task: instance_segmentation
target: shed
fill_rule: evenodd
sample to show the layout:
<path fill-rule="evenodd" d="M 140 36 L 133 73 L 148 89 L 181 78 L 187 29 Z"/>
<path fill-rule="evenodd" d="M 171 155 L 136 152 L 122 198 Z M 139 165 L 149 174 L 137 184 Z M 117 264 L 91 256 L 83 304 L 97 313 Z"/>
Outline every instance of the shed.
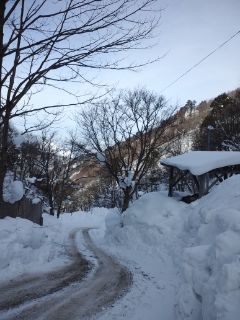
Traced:
<path fill-rule="evenodd" d="M 236 166 L 240 165 L 240 152 L 230 151 L 190 151 L 192 152 L 185 153 L 181 155 L 171 157 L 160 161 L 161 164 L 169 168 L 169 196 L 173 196 L 173 189 L 181 180 L 186 178 L 187 175 L 190 176 L 195 187 L 199 198 L 208 193 L 209 189 L 218 182 L 220 182 L 226 178 L 226 174 L 227 172 L 232 174 L 237 172 L 238 170 Z M 211 184 L 209 181 L 209 176 L 211 176 Z"/>

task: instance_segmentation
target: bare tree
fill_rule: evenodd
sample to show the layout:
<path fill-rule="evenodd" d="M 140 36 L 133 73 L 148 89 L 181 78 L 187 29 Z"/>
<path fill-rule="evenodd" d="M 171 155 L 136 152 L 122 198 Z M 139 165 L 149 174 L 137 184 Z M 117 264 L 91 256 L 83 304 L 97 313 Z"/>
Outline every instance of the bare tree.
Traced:
<path fill-rule="evenodd" d="M 64 198 L 70 194 L 71 187 L 72 183 L 71 179 L 71 175 L 73 172 L 73 165 L 83 159 L 87 152 L 84 145 L 78 142 L 76 137 L 74 134 L 70 134 L 70 140 L 69 138 L 61 148 L 62 154 L 58 156 L 61 160 L 61 170 L 58 179 L 57 187 L 55 190 L 55 197 L 57 216 L 59 218 L 63 206 Z"/>
<path fill-rule="evenodd" d="M 44 179 L 43 184 L 45 187 L 49 205 L 50 207 L 50 214 L 54 216 L 55 198 L 55 191 L 58 179 L 61 172 L 62 164 L 59 158 L 58 153 L 55 146 L 55 132 L 51 133 L 47 131 L 43 131 L 40 139 L 39 140 L 39 155 L 37 161 L 37 166 L 40 174 L 39 176 Z"/>
<path fill-rule="evenodd" d="M 54 212 L 57 212 L 57 217 L 59 217 L 63 206 L 64 198 L 71 193 L 71 185 L 72 183 L 70 178 L 73 168 L 73 164 L 82 159 L 86 153 L 83 145 L 77 142 L 76 137 L 72 134 L 70 134 L 70 138 L 64 143 L 56 142 L 56 133 L 49 130 L 44 130 L 38 140 L 37 156 L 33 159 L 35 174 L 37 174 L 37 178 L 41 178 L 41 182 L 37 186 L 46 194 L 50 209 L 50 214 L 54 216 Z"/>
<path fill-rule="evenodd" d="M 119 186 L 122 189 L 124 197 L 122 207 L 122 212 L 127 209 L 135 191 L 143 178 L 146 174 L 154 165 L 156 160 L 165 152 L 164 148 L 159 148 L 163 145 L 164 139 L 164 135 L 169 128 L 170 112 L 167 108 L 164 98 L 155 95 L 144 90 L 137 90 L 133 92 L 122 93 L 118 97 L 111 100 L 105 100 L 97 104 L 92 105 L 91 109 L 82 113 L 79 123 L 82 128 L 86 140 L 98 154 L 99 161 L 105 164 Z"/>
<path fill-rule="evenodd" d="M 83 70 L 92 69 L 117 69 L 132 68 L 137 65 L 122 65 L 120 61 L 113 58 L 117 52 L 143 46 L 143 41 L 149 37 L 157 23 L 154 5 L 158 0 L 65 0 L 61 1 L 47 0 L 0 0 L 0 128 L 1 132 L 0 153 L 0 204 L 2 200 L 2 189 L 4 177 L 7 169 L 7 159 L 8 139 L 10 120 L 17 117 L 25 117 L 31 114 L 36 114 L 42 110 L 46 112 L 65 105 L 60 103 L 55 105 L 32 104 L 32 98 L 47 86 L 69 92 L 60 83 L 68 81 L 90 81 L 86 78 Z M 80 105 L 78 98 L 76 102 L 66 105 Z M 38 128 L 46 127 L 46 123 L 41 123 Z"/>

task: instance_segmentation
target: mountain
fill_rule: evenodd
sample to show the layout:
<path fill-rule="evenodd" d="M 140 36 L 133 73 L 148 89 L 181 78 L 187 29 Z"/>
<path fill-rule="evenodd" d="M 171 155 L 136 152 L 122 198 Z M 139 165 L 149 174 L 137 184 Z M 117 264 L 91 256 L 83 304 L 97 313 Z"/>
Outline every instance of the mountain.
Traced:
<path fill-rule="evenodd" d="M 194 139 L 201 125 L 210 112 L 211 110 L 211 104 L 214 99 L 200 102 L 197 106 L 195 101 L 188 100 L 185 105 L 178 109 L 171 118 L 163 135 L 159 144 L 159 149 L 164 149 L 164 156 L 166 157 L 184 153 L 192 149 Z M 114 188 L 114 183 L 109 175 L 107 170 L 97 159 L 96 155 L 92 154 L 75 167 L 71 176 L 71 179 L 76 186 L 78 198 L 84 199 L 88 198 L 90 202 L 103 197 L 100 197 L 100 192 L 104 191 L 105 195 L 111 196 L 110 194 Z M 148 190 L 148 185 L 159 183 L 159 180 L 166 179 L 166 177 L 159 164 L 161 158 L 156 158 L 155 166 L 143 182 L 142 190 Z M 230 96 L 234 96 L 236 94 L 237 90 L 226 93 Z M 133 136 L 133 140 L 138 138 Z M 104 184 L 106 188 L 102 188 Z M 114 193 L 114 199 L 116 196 L 114 191 Z M 112 205 L 117 204 L 112 200 L 114 202 Z M 109 200 L 111 204 L 111 199 Z"/>

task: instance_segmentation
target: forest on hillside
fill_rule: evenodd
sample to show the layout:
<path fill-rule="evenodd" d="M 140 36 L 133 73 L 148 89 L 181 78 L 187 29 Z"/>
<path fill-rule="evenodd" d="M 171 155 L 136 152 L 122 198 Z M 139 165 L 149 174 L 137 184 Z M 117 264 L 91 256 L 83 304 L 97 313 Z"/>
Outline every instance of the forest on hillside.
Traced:
<path fill-rule="evenodd" d="M 50 127 L 43 130 L 40 135 L 32 134 L 20 135 L 17 129 L 12 127 L 9 135 L 8 160 L 8 167 L 5 190 L 5 200 L 12 201 L 8 198 L 11 193 L 9 181 L 19 181 L 23 183 L 25 197 L 41 201 L 44 205 L 44 210 L 50 214 L 80 210 L 89 210 L 95 206 L 127 208 L 130 200 L 138 197 L 143 193 L 158 190 L 161 185 L 167 184 L 167 170 L 160 166 L 160 161 L 162 157 L 177 155 L 192 150 L 225 150 L 240 151 L 240 118 L 238 114 L 240 109 L 240 89 L 228 93 L 224 93 L 210 101 L 203 101 L 198 105 L 193 101 L 188 101 L 184 106 L 173 112 L 167 105 L 163 97 L 159 97 L 145 90 L 123 93 L 110 99 L 105 99 L 89 107 L 88 111 L 81 114 L 77 122 L 78 133 L 72 134 L 60 143 L 57 132 L 52 132 Z M 159 116 L 159 111 L 164 111 L 164 115 Z M 129 202 L 124 204 L 124 199 Z"/>

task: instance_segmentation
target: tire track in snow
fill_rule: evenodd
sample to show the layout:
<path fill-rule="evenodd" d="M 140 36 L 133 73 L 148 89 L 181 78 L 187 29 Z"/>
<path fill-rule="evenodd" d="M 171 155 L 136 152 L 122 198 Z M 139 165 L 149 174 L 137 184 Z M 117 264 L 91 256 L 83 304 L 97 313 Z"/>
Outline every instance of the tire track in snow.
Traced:
<path fill-rule="evenodd" d="M 75 241 L 76 234 L 79 229 L 73 232 L 70 236 L 71 244 L 71 253 L 73 260 L 71 265 L 47 274 L 36 276 L 26 277 L 20 280 L 14 280 L 1 286 L 0 293 L 0 319 L 3 320 L 34 320 L 61 320 L 90 319 L 97 313 L 109 306 L 128 290 L 132 282 L 132 276 L 129 271 L 110 256 L 100 249 L 96 247 L 89 235 L 89 229 L 82 230 L 87 249 L 97 258 L 98 265 L 89 272 L 92 266 L 78 251 Z"/>

